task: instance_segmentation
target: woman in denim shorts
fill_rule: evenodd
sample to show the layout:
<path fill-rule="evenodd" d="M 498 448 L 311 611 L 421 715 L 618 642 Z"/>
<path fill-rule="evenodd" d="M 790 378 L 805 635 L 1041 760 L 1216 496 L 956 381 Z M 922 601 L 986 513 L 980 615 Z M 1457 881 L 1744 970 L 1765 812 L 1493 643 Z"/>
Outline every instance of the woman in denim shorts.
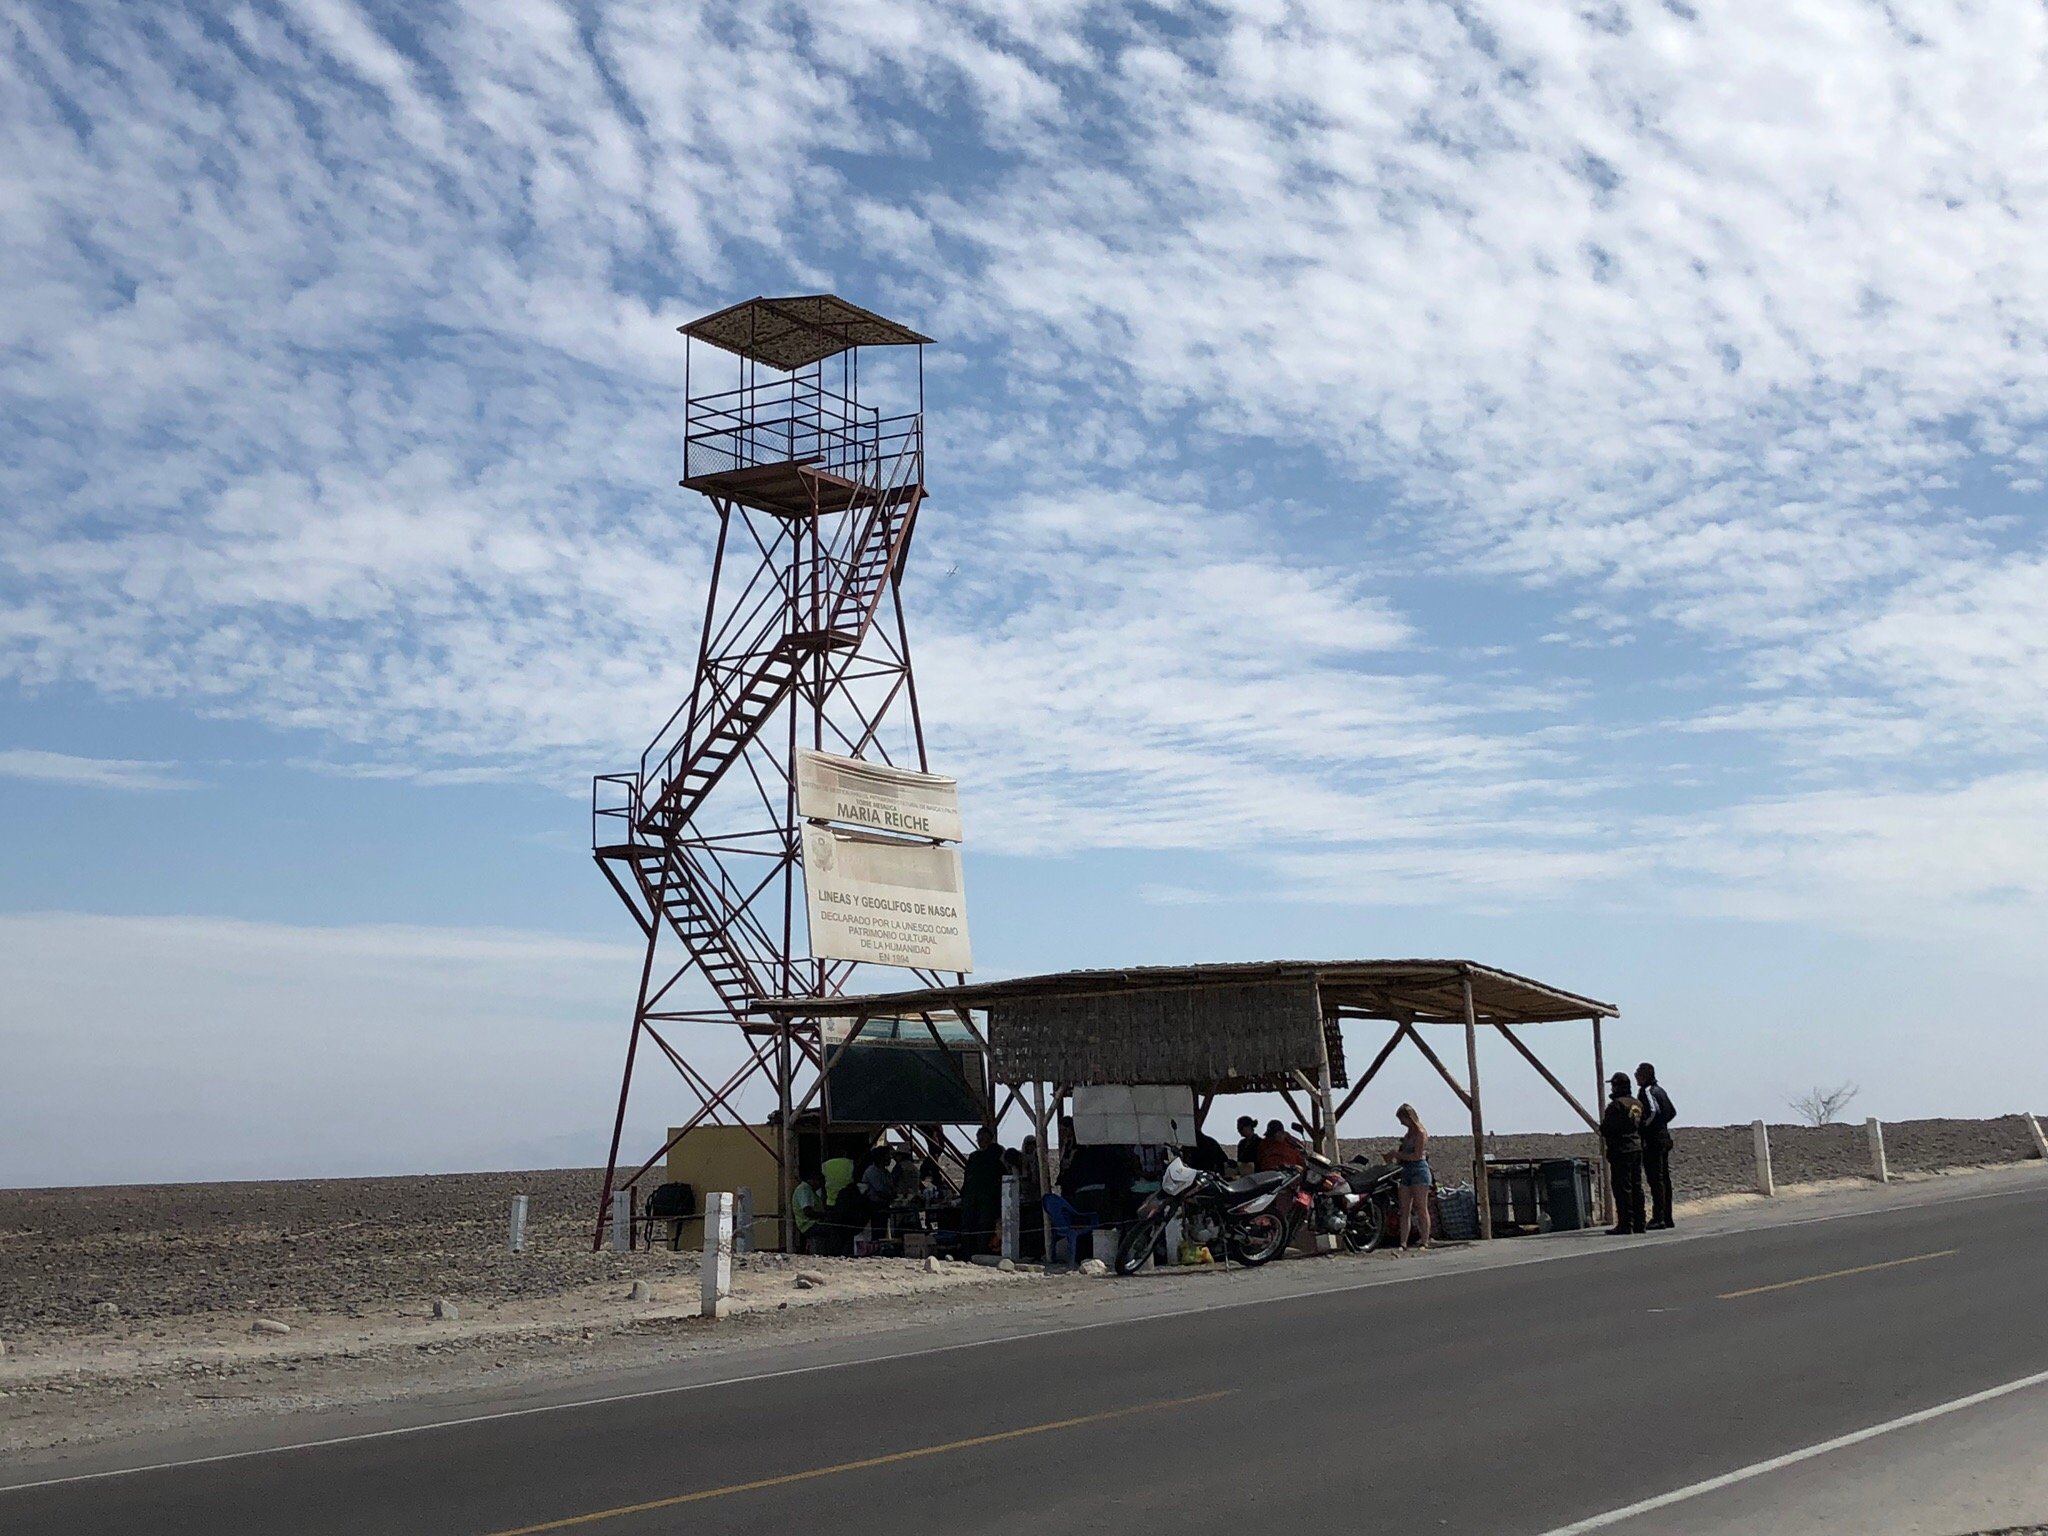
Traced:
<path fill-rule="evenodd" d="M 1399 1253 L 1408 1252 L 1411 1214 L 1419 1234 L 1416 1246 L 1426 1249 L 1432 1246 L 1430 1203 L 1433 1178 L 1427 1154 L 1428 1134 L 1413 1106 L 1404 1102 L 1395 1113 L 1406 1130 L 1399 1145 L 1386 1156 L 1399 1165 L 1398 1206 Z"/>

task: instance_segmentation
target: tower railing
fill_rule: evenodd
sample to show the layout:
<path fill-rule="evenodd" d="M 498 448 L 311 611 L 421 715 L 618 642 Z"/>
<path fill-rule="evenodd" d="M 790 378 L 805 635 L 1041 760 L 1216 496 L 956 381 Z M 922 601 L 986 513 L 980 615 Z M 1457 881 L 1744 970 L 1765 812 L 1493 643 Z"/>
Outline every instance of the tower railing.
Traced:
<path fill-rule="evenodd" d="M 883 465 L 894 459 L 905 442 L 920 439 L 921 417 L 913 414 L 882 418 L 877 411 L 824 388 L 813 378 L 791 376 L 688 400 L 684 447 L 685 481 L 736 470 L 788 463 L 805 464 L 864 486 L 874 484 Z"/>

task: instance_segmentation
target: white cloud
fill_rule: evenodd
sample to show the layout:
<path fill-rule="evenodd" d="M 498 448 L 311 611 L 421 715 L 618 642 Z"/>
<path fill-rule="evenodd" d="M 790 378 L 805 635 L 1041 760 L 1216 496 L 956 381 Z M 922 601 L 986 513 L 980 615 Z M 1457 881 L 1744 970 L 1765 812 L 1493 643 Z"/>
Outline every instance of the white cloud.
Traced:
<path fill-rule="evenodd" d="M 193 782 L 174 773 L 178 765 L 170 762 L 82 757 L 40 749 L 0 749 L 0 778 L 82 787 L 128 791 L 156 791 L 191 787 Z"/>
<path fill-rule="evenodd" d="M 1868 844 L 1847 814 L 1974 787 L 2032 834 L 2040 806 L 1995 790 L 2048 741 L 2040 509 L 2048 366 L 2048 245 L 2041 241 L 2048 23 L 2032 5 L 1618 7 L 1598 15 L 1413 0 L 1219 8 L 1159 29 L 1111 6 L 847 4 L 801 20 L 781 6 L 613 7 L 589 26 L 550 3 L 434 12 L 404 43 L 346 0 L 140 29 L 119 13 L 21 21 L 1 68 L 5 392 L 23 447 L 0 464 L 0 668 L 27 689 L 78 684 L 323 731 L 360 751 L 348 772 L 569 779 L 628 759 L 683 691 L 709 525 L 673 491 L 679 318 L 757 288 L 844 285 L 950 339 L 933 368 L 938 479 L 913 585 L 927 718 L 990 846 L 1278 847 L 1273 876 L 1290 889 L 1524 893 L 1661 869 L 1706 885 L 1776 866 L 1765 824 L 1789 786 L 1840 795 L 1801 878 L 1913 885 L 1923 855 L 1898 821 Z M 1564 641 L 1472 673 L 1473 609 L 1515 605 Z M 1616 667 L 1648 689 L 1684 672 L 1686 693 L 1650 707 L 1616 693 Z M 1746 752 L 1747 776 L 1690 762 L 1703 742 Z M 1966 473 L 1998 489 L 2001 521 L 1956 487 Z M 1681 871 L 1656 851 L 1676 820 L 1688 852 Z M 1304 508 L 1343 475 L 1371 490 Z M 1676 819 L 1659 796 L 1698 785 Z"/>

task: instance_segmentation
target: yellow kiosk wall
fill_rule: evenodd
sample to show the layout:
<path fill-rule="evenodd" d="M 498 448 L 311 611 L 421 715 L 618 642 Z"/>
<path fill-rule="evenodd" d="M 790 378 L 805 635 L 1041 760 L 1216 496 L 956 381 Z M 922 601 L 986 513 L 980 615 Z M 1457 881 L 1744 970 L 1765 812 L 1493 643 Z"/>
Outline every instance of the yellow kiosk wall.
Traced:
<path fill-rule="evenodd" d="M 766 1126 L 701 1125 L 689 1131 L 669 1149 L 667 1181 L 690 1184 L 694 1192 L 698 1215 L 683 1223 L 682 1240 L 684 1247 L 701 1248 L 703 1235 L 701 1214 L 712 1191 L 735 1192 L 743 1187 L 751 1189 L 754 1206 L 753 1245 L 756 1251 L 779 1251 L 782 1247 L 776 1163 L 762 1144 L 775 1145 L 776 1130 Z"/>

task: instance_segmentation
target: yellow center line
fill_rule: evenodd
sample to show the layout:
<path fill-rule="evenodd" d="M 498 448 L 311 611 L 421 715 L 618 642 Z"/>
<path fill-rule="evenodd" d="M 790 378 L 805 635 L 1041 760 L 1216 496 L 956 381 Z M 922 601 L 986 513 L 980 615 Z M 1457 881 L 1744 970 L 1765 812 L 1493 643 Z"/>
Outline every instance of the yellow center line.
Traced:
<path fill-rule="evenodd" d="M 495 1532 L 490 1536 L 529 1536 L 593 1524 L 598 1522 L 944 1454 L 1104 1422 L 1160 1410 L 1209 1403 L 1231 1395 L 1228 1389 L 1176 1399 L 1157 1401 L 1058 1420 L 1035 1425 L 663 1498 Z"/>
<path fill-rule="evenodd" d="M 1726 1300 L 1742 1298 L 1797 1287 L 1832 1279 L 1870 1273 L 1954 1255 L 1960 1250 L 1948 1249 L 1868 1265 L 1845 1269 L 1719 1294 L 1716 1299 Z"/>

